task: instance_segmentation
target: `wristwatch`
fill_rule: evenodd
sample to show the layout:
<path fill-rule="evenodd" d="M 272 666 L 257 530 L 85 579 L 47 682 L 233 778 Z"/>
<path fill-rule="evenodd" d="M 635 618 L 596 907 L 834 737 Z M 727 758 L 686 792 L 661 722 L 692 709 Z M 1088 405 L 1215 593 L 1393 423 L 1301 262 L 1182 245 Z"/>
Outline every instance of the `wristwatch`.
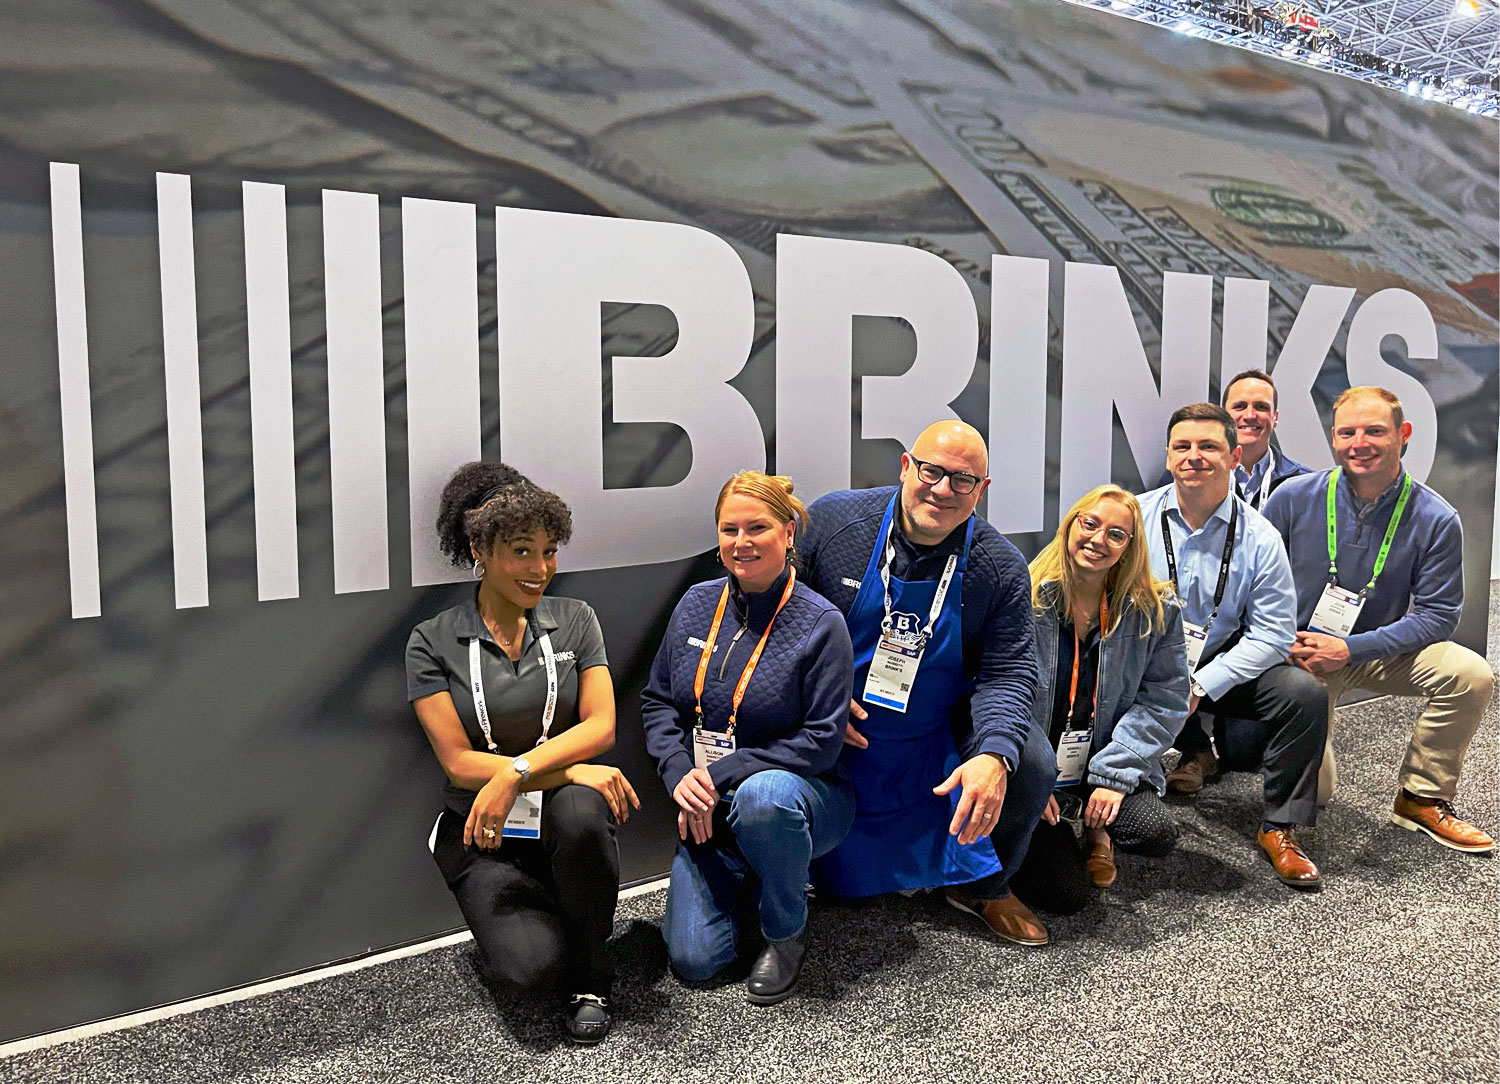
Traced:
<path fill-rule="evenodd" d="M 1190 690 L 1193 695 L 1197 696 L 1200 700 L 1207 697 L 1207 691 L 1195 677 L 1190 682 Z"/>
<path fill-rule="evenodd" d="M 520 782 L 524 784 L 528 781 L 531 773 L 531 765 L 527 759 L 523 756 L 513 758 L 512 763 L 512 767 L 519 775 Z"/>

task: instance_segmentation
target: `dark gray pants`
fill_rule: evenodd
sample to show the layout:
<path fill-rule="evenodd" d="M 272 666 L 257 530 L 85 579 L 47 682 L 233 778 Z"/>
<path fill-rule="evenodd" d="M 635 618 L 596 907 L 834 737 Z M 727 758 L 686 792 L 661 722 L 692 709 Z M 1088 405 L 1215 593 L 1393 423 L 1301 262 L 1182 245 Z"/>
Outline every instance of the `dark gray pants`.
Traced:
<path fill-rule="evenodd" d="M 1275 824 L 1314 825 L 1317 817 L 1317 781 L 1328 729 L 1328 704 L 1326 690 L 1319 678 L 1290 664 L 1280 664 L 1229 691 L 1217 700 L 1204 699 L 1198 710 L 1214 715 L 1214 736 L 1220 752 L 1221 767 L 1231 770 L 1257 771 L 1263 774 L 1264 821 Z M 1188 758 L 1208 747 L 1208 739 L 1196 715 L 1190 716 L 1175 744 Z"/>

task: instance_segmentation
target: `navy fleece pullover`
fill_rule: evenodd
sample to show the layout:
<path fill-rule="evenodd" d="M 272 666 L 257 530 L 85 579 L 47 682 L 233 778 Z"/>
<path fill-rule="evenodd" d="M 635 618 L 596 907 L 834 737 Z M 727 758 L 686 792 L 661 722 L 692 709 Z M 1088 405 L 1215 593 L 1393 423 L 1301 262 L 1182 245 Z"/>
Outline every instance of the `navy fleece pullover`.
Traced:
<path fill-rule="evenodd" d="M 1464 596 L 1461 525 L 1457 511 L 1432 489 L 1415 479 L 1386 563 L 1346 642 L 1353 664 L 1415 652 L 1451 637 L 1460 620 Z M 1298 599 L 1298 628 L 1307 629 L 1328 579 L 1327 524 L 1327 484 L 1331 472 L 1326 470 L 1292 479 L 1277 489 L 1268 502 L 1265 514 L 1283 537 L 1291 563 Z M 1335 486 L 1338 585 L 1357 592 L 1368 582 L 1405 475 L 1404 468 L 1393 484 L 1370 506 L 1358 501 L 1346 475 Z"/>
<path fill-rule="evenodd" d="M 708 771 L 721 796 L 761 770 L 781 769 L 806 777 L 834 774 L 847 724 L 852 682 L 852 645 L 841 613 L 799 579 L 793 593 L 775 623 L 741 705 L 736 722 L 736 751 L 712 764 Z M 642 716 L 647 749 L 657 759 L 659 774 L 670 793 L 693 766 L 692 737 L 695 721 L 694 677 L 726 578 L 692 586 L 676 606 L 642 695 Z M 706 728 L 721 732 L 727 726 L 733 694 L 749 658 L 782 596 L 786 572 L 766 592 L 745 595 L 734 585 L 706 676 L 703 701 Z"/>
<path fill-rule="evenodd" d="M 951 705 L 955 740 L 965 757 L 989 752 L 1017 765 L 1030 723 L 1032 702 L 1038 683 L 1034 622 L 1031 615 L 1029 570 L 1019 551 L 988 520 L 976 519 L 961 596 L 965 687 L 954 688 Z M 811 505 L 807 533 L 799 545 L 798 566 L 810 585 L 848 616 L 877 540 L 880 522 L 897 487 L 884 488 L 840 491 L 822 497 Z M 932 547 L 915 547 L 901 533 L 897 519 L 897 552 L 891 574 L 905 580 L 939 580 L 948 555 L 962 548 L 964 529 L 955 529 L 944 542 Z"/>

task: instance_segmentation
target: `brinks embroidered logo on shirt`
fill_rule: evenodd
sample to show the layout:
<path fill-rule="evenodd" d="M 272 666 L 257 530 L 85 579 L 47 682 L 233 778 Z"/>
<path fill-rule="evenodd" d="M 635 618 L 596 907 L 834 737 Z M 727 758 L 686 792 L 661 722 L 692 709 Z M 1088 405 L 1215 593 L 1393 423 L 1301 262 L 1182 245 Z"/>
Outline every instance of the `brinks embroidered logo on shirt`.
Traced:
<path fill-rule="evenodd" d="M 556 652 L 554 657 L 556 661 L 574 661 L 576 658 L 576 654 L 573 650 Z"/>
<path fill-rule="evenodd" d="M 706 645 L 706 641 L 700 638 L 690 635 L 687 639 L 687 643 L 691 646 L 702 650 Z M 716 643 L 713 648 L 711 654 L 717 652 L 719 645 Z"/>

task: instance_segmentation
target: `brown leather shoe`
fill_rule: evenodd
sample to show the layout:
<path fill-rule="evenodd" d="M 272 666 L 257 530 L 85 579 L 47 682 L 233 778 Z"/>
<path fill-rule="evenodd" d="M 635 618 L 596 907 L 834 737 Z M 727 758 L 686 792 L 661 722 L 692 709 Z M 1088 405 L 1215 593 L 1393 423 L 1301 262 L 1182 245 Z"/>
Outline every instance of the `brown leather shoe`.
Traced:
<path fill-rule="evenodd" d="M 1113 885 L 1117 878 L 1117 871 L 1112 840 L 1108 833 L 1103 833 L 1092 841 L 1090 852 L 1086 861 L 1086 867 L 1095 886 L 1103 888 Z"/>
<path fill-rule="evenodd" d="M 1258 831 L 1258 843 L 1272 865 L 1276 875 L 1284 884 L 1300 889 L 1315 890 L 1321 887 L 1320 873 L 1316 865 L 1297 842 L 1291 829 L 1277 829 L 1269 831 Z"/>
<path fill-rule="evenodd" d="M 991 931 L 1002 939 L 1024 946 L 1041 946 L 1048 944 L 1049 936 L 1047 929 L 1035 914 L 1013 894 L 1001 899 L 983 900 L 971 896 L 951 887 L 946 893 L 947 902 L 957 909 L 973 914 L 982 919 Z"/>
<path fill-rule="evenodd" d="M 1206 778 L 1218 773 L 1218 759 L 1210 749 L 1200 752 L 1191 758 L 1186 758 L 1170 773 L 1166 777 L 1166 785 L 1168 790 L 1187 794 L 1196 793 L 1202 789 Z"/>
<path fill-rule="evenodd" d="M 1465 853 L 1485 853 L 1494 849 L 1495 841 L 1491 836 L 1475 826 L 1455 816 L 1447 800 L 1417 797 L 1403 789 L 1397 795 L 1390 818 L 1392 823 L 1408 830 L 1423 832 L 1445 846 Z"/>

